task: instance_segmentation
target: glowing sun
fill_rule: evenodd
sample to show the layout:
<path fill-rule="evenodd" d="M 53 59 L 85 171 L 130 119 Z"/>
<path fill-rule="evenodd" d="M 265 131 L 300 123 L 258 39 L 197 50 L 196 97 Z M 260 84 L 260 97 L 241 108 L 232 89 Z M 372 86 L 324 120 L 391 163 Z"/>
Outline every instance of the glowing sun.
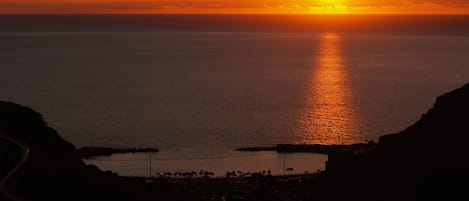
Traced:
<path fill-rule="evenodd" d="M 345 14 L 350 13 L 350 11 L 348 7 L 345 3 L 344 0 L 318 0 L 317 3 L 317 7 L 311 8 L 311 12 L 314 13 L 333 14 Z"/>
<path fill-rule="evenodd" d="M 318 6 L 325 7 L 330 7 L 343 6 L 344 4 L 343 0 L 319 0 L 318 4 L 320 5 Z"/>

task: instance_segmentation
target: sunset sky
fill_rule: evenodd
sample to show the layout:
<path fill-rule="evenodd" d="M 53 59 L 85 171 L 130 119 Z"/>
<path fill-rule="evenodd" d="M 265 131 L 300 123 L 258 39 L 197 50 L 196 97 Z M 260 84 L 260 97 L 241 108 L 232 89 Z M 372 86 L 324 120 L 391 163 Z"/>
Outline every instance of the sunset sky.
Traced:
<path fill-rule="evenodd" d="M 469 14 L 469 0 L 0 0 L 0 13 L 5 14 L 86 14 L 137 13 L 145 14 L 160 13 L 242 13 L 255 13 L 318 14 L 332 14 L 336 13 L 343 14 Z"/>

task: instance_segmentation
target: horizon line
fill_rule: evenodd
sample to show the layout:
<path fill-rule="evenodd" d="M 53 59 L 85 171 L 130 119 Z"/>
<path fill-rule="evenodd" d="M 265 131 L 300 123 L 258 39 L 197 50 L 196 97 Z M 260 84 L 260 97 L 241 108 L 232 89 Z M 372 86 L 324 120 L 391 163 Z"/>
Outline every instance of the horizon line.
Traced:
<path fill-rule="evenodd" d="M 85 15 L 286 15 L 309 16 L 345 16 L 349 15 L 354 16 L 374 16 L 378 15 L 387 16 L 469 16 L 469 13 L 433 13 L 435 14 L 429 13 L 0 13 L 0 16 L 25 15 Z"/>

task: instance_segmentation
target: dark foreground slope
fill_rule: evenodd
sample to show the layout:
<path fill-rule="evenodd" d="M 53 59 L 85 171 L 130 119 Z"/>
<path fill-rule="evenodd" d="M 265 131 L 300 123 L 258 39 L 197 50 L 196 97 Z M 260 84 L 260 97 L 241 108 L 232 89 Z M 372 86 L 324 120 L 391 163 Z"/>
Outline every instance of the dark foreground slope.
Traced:
<path fill-rule="evenodd" d="M 332 193 L 323 197 L 335 200 L 352 196 L 364 200 L 469 200 L 469 141 L 467 141 L 469 133 L 469 84 L 439 97 L 433 107 L 414 124 L 401 132 L 381 137 L 375 150 L 362 154 L 336 155 L 330 155 L 327 167 L 327 175 L 323 191 Z"/>
<path fill-rule="evenodd" d="M 74 146 L 61 138 L 54 129 L 50 128 L 42 119 L 41 115 L 29 108 L 23 107 L 12 103 L 0 102 L 0 135 L 5 135 L 25 144 L 30 150 L 30 155 L 25 166 L 21 170 L 15 177 L 14 181 L 9 183 L 10 191 L 26 201 L 31 200 L 111 200 L 114 198 L 125 198 L 125 195 L 119 191 L 120 186 L 115 182 L 119 177 L 109 172 L 103 172 L 92 166 L 86 166 L 77 153 Z M 18 155 L 18 150 L 11 149 L 7 150 L 1 150 L 8 152 L 4 155 Z"/>

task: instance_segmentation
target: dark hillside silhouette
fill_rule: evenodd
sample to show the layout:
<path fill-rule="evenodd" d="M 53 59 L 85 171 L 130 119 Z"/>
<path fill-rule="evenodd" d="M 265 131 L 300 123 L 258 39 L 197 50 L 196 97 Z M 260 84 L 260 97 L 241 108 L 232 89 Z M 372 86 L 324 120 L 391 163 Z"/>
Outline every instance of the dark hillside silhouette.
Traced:
<path fill-rule="evenodd" d="M 61 138 L 54 129 L 50 128 L 43 120 L 40 114 L 29 108 L 20 106 L 13 103 L 0 102 L 0 133 L 24 143 L 30 150 L 30 156 L 25 167 L 15 181 L 11 185 L 15 187 L 12 191 L 25 201 L 30 200 L 102 200 L 106 200 L 113 197 L 122 198 L 114 181 L 117 177 L 113 174 L 100 171 L 95 167 L 85 165 L 76 151 L 74 146 Z M 14 155 L 16 150 L 10 150 Z"/>
<path fill-rule="evenodd" d="M 372 200 L 465 200 L 469 199 L 468 191 L 469 187 L 469 152 L 467 138 L 469 131 L 469 84 L 439 97 L 433 107 L 414 124 L 401 132 L 381 137 L 375 150 L 364 154 L 344 156 L 336 155 L 330 155 L 328 165 L 328 175 L 330 179 L 330 191 L 348 191 L 341 195 L 335 195 L 338 197 L 354 195 L 358 197 L 362 195 Z"/>

